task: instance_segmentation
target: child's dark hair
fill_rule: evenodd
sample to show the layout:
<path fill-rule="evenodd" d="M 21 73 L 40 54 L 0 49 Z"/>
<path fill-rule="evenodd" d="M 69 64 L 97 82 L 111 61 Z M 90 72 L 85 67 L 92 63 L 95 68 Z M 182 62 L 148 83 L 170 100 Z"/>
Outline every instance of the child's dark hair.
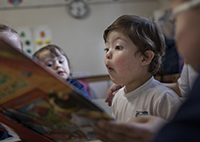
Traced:
<path fill-rule="evenodd" d="M 52 56 L 54 57 L 58 57 L 59 56 L 56 50 L 57 49 L 61 54 L 65 56 L 68 62 L 69 70 L 70 68 L 70 63 L 68 58 L 64 51 L 59 47 L 55 45 L 51 44 L 47 45 L 38 50 L 33 54 L 33 58 L 35 58 L 35 57 L 40 60 L 39 55 L 42 51 L 47 50 L 49 50 L 50 51 Z"/>
<path fill-rule="evenodd" d="M 0 32 L 10 32 L 17 35 L 19 37 L 21 45 L 22 50 L 23 49 L 23 45 L 18 33 L 16 32 L 18 31 L 16 31 L 10 27 L 6 25 L 2 24 L 0 24 Z"/>
<path fill-rule="evenodd" d="M 5 24 L 0 24 L 0 32 L 12 31 L 10 32 L 14 33 L 18 35 L 18 33 L 13 29 L 8 26 L 4 25 Z"/>
<path fill-rule="evenodd" d="M 165 40 L 160 28 L 153 22 L 145 18 L 139 16 L 131 15 L 122 15 L 111 24 L 104 32 L 103 38 L 106 43 L 108 33 L 115 30 L 120 31 L 127 37 L 130 38 L 133 43 L 138 47 L 138 51 L 135 53 L 140 53 L 146 57 L 145 53 L 148 49 L 153 51 L 155 55 L 151 63 L 149 68 L 149 72 L 153 75 L 157 72 L 160 67 L 162 63 L 161 59 L 164 53 L 165 49 Z"/>

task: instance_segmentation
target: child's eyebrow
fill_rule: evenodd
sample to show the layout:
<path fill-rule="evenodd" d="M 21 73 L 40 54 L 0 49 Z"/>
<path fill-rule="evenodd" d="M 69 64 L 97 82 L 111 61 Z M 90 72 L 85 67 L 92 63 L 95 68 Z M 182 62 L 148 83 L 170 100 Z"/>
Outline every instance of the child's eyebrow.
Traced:
<path fill-rule="evenodd" d="M 126 42 L 128 41 L 124 38 L 117 36 L 119 37 L 114 38 L 114 41 L 112 42 L 118 41 L 116 40 L 121 40 Z"/>
<path fill-rule="evenodd" d="M 45 64 L 49 62 L 54 62 L 51 60 L 48 60 L 44 61 Z"/>
<path fill-rule="evenodd" d="M 56 58 L 61 59 L 65 59 L 67 57 L 63 56 L 59 56 Z"/>

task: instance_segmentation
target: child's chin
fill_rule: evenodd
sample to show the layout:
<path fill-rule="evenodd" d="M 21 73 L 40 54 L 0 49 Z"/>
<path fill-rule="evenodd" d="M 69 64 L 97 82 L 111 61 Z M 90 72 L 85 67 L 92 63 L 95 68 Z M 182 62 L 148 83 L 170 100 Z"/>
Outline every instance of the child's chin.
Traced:
<path fill-rule="evenodd" d="M 64 75 L 60 75 L 60 78 L 66 80 L 68 77 Z"/>

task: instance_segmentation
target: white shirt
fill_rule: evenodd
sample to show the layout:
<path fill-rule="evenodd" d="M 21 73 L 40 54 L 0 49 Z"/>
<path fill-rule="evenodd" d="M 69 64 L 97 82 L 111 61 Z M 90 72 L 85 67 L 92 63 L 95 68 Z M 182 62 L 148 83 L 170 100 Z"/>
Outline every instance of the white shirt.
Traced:
<path fill-rule="evenodd" d="M 122 122 L 126 122 L 133 118 L 137 115 L 145 114 L 147 113 L 150 115 L 158 116 L 166 120 L 171 120 L 182 103 L 182 102 L 176 93 L 170 89 L 164 86 L 163 84 L 151 77 L 148 81 L 141 86 L 134 90 L 126 94 L 125 95 L 124 89 L 125 87 L 121 88 L 115 95 L 112 104 L 112 108 L 113 112 L 112 114 L 117 120 Z"/>

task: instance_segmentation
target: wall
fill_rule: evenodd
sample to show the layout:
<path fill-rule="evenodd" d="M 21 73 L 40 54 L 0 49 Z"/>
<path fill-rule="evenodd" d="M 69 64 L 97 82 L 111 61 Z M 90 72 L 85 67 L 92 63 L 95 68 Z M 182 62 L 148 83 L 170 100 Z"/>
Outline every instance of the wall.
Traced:
<path fill-rule="evenodd" d="M 67 7 L 63 5 L 63 6 L 29 9 L 7 10 L 0 10 L 0 15 L 1 23 L 7 24 L 14 28 L 25 27 L 34 27 L 42 25 L 48 25 L 52 31 L 52 35 L 53 43 L 63 48 L 69 57 L 70 61 L 72 65 L 72 70 L 74 74 L 79 75 L 95 75 L 108 74 L 104 65 L 104 58 L 105 54 L 103 49 L 105 48 L 104 42 L 102 36 L 105 29 L 118 17 L 123 14 L 134 14 L 146 17 L 148 17 L 152 14 L 154 10 L 158 9 L 159 3 L 155 1 L 149 2 L 114 2 L 106 3 L 90 4 L 91 12 L 89 16 L 84 19 L 79 20 L 74 18 L 69 15 Z"/>
<path fill-rule="evenodd" d="M 155 21 L 157 22 L 159 19 L 160 18 L 164 15 L 165 15 L 167 9 L 168 11 L 170 9 L 170 5 L 169 0 L 158 0 L 159 5 L 159 9 L 155 10 L 153 13 Z"/>
<path fill-rule="evenodd" d="M 170 8 L 170 4 L 169 0 L 158 0 L 160 7 L 159 5 L 160 9 L 165 9 L 165 10 Z"/>

